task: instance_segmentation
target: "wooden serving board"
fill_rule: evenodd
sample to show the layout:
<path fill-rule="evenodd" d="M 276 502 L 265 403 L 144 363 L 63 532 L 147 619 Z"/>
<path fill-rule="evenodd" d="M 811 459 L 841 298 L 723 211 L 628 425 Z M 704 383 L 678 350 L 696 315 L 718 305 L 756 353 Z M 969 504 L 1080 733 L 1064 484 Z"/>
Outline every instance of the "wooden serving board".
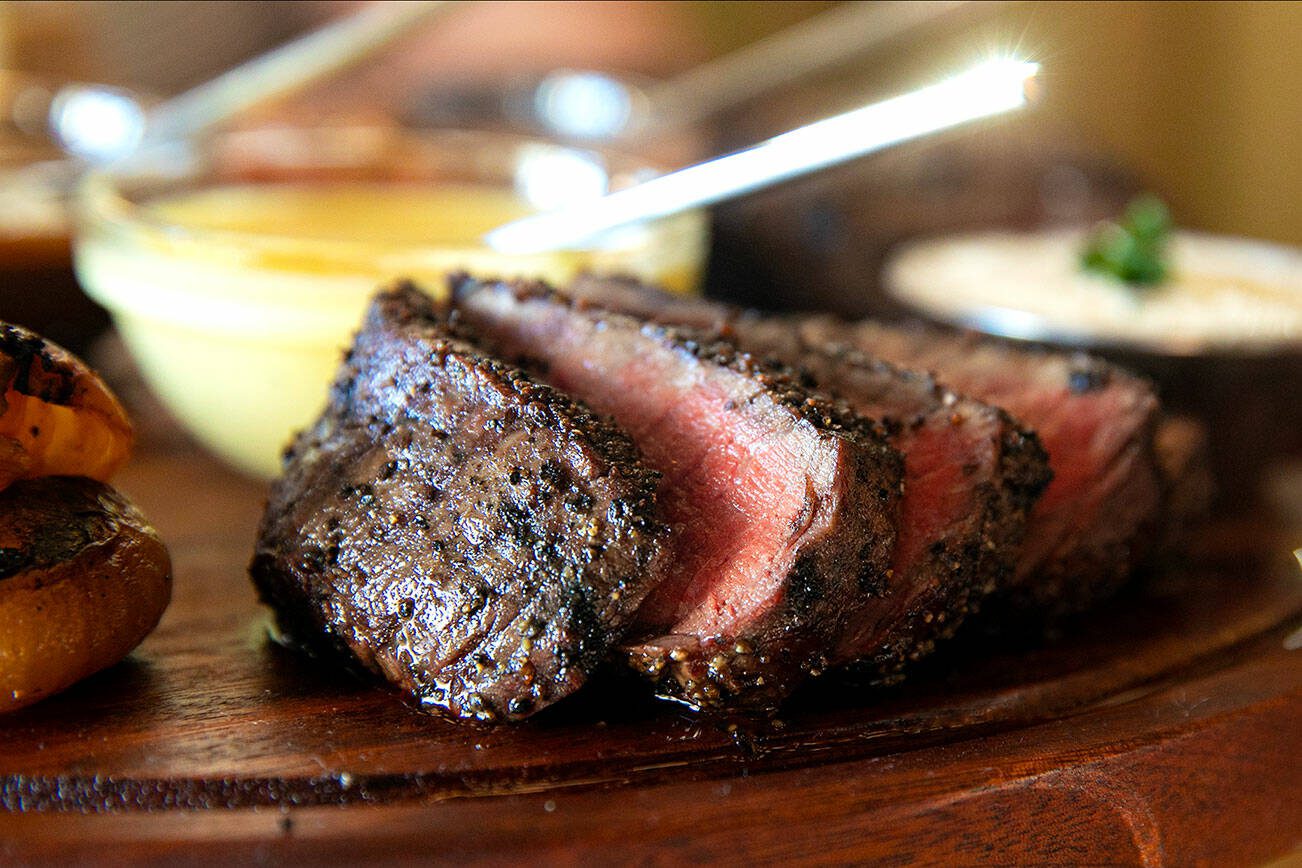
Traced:
<path fill-rule="evenodd" d="M 328 670 L 273 644 L 245 572 L 264 488 L 224 469 L 189 445 L 145 448 L 120 481 L 167 539 L 175 560 L 175 599 L 160 627 L 129 660 L 46 702 L 0 719 L 0 861 L 218 861 L 503 860 L 642 862 L 877 859 L 892 863 L 991 863 L 1252 864 L 1288 852 L 1302 838 L 1302 582 L 1288 550 L 1302 542 L 1262 519 L 1213 528 L 1194 566 L 1146 585 L 1045 644 L 962 643 L 897 689 L 872 691 L 834 683 L 801 695 L 779 721 L 703 719 L 616 684 L 596 686 L 521 726 L 476 730 L 419 714 L 386 689 Z"/>

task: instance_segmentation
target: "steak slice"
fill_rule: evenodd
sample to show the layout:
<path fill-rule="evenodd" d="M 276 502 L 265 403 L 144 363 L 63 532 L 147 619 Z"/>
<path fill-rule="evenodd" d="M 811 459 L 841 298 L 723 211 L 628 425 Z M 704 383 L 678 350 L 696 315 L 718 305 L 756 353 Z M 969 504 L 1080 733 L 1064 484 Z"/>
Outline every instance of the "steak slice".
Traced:
<path fill-rule="evenodd" d="M 563 394 L 483 354 L 466 334 L 451 330 L 428 297 L 407 285 L 378 295 L 331 391 L 328 407 L 314 427 L 302 433 L 286 453 L 283 476 L 273 485 L 250 572 L 291 639 L 347 650 L 364 666 L 411 694 L 427 709 L 488 722 L 525 717 L 575 691 L 622 637 L 657 574 L 656 561 L 664 529 L 654 518 L 656 477 L 624 434 Z"/>
<path fill-rule="evenodd" d="M 792 376 L 722 343 L 572 301 L 539 284 L 481 284 L 464 277 L 453 281 L 457 312 L 509 357 L 524 359 L 553 385 L 577 395 L 599 412 L 611 414 L 663 475 L 657 500 L 674 532 L 667 541 L 669 571 L 640 607 L 634 641 L 626 647 L 630 663 L 655 681 L 662 694 L 697 707 L 773 706 L 809 674 L 822 668 L 849 615 L 863 606 L 880 606 L 893 589 L 887 578 L 894 541 L 902 470 L 899 455 L 887 445 L 880 427 L 801 387 Z"/>
<path fill-rule="evenodd" d="M 882 421 L 891 433 L 891 442 L 904 457 L 905 481 L 898 540 L 891 563 L 893 592 L 886 605 L 866 608 L 851 616 L 831 658 L 838 663 L 858 662 L 860 668 L 885 679 L 896 678 L 906 663 L 929 653 L 936 641 L 950 635 L 985 595 L 1009 580 L 1031 508 L 1050 478 L 1047 458 L 1035 435 L 1020 428 L 1006 412 L 944 388 L 928 374 L 901 369 L 839 343 L 806 343 L 788 320 L 741 313 L 727 306 L 670 296 L 625 280 L 581 278 L 575 286 L 587 303 L 666 322 L 716 329 L 745 350 L 774 357 L 810 375 L 820 389 L 846 399 L 857 413 Z"/>
<path fill-rule="evenodd" d="M 819 387 L 848 401 L 857 413 L 881 420 L 891 432 L 891 442 L 905 457 L 905 481 L 898 540 L 892 561 L 895 605 L 852 618 L 833 655 L 837 663 L 855 662 L 889 679 L 899 674 L 907 663 L 930 653 L 936 641 L 950 636 L 985 596 L 1009 582 L 1032 508 L 1051 478 L 1047 457 L 1036 436 L 1020 427 L 1006 412 L 943 387 L 929 374 L 901 369 L 839 343 L 806 344 L 787 322 L 744 315 L 730 324 L 730 332 L 743 349 L 768 352 L 812 375 Z"/>
<path fill-rule="evenodd" d="M 581 274 L 566 288 L 566 292 L 582 304 L 594 306 L 628 315 L 634 318 L 694 329 L 705 332 L 723 331 L 743 316 L 753 319 L 770 319 L 725 303 L 705 299 L 674 294 L 629 277 Z"/>
<path fill-rule="evenodd" d="M 849 324 L 823 315 L 798 319 L 801 336 L 807 342 L 838 341 L 904 366 L 931 371 L 949 386 L 1004 408 L 1035 430 L 1049 455 L 1054 478 L 1034 508 L 1013 579 L 1011 598 L 1051 615 L 1083 610 L 1118 589 L 1148 550 L 1148 543 L 1158 521 L 1163 487 L 1154 452 L 1154 436 L 1160 413 L 1159 403 L 1149 383 L 1085 353 L 1061 353 L 1019 347 L 1003 341 L 918 326 L 900 327 L 865 321 Z"/>

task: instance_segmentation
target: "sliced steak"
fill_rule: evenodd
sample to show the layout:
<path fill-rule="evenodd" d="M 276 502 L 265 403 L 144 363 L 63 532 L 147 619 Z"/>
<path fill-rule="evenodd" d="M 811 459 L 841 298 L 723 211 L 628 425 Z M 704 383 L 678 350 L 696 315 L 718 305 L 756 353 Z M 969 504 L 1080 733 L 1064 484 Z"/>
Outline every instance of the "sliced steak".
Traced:
<path fill-rule="evenodd" d="M 670 293 L 628 277 L 583 274 L 578 277 L 564 290 L 580 303 L 622 313 L 636 318 L 708 332 L 725 330 L 741 316 L 759 319 L 768 319 L 724 303 Z"/>
<path fill-rule="evenodd" d="M 857 413 L 883 421 L 891 433 L 891 442 L 905 457 L 905 482 L 898 542 L 892 559 L 890 583 L 895 590 L 884 606 L 868 607 L 852 616 L 831 657 L 838 663 L 852 662 L 889 679 L 898 674 L 905 663 L 928 653 L 936 641 L 953 632 L 979 600 L 1010 577 L 1031 508 L 1049 480 L 1048 459 L 1035 436 L 1020 428 L 1004 411 L 946 389 L 927 374 L 900 369 L 839 343 L 807 343 L 789 320 L 740 313 L 724 306 L 671 296 L 641 287 L 633 281 L 581 278 L 575 287 L 586 303 L 665 322 L 715 329 L 749 352 L 770 355 L 805 372 L 822 389 L 847 400 Z"/>
<path fill-rule="evenodd" d="M 480 284 L 465 277 L 454 282 L 456 311 L 509 357 L 523 359 L 551 383 L 615 418 L 663 476 L 657 499 L 674 532 L 667 542 L 670 571 L 638 610 L 637 640 L 628 645 L 629 662 L 656 682 L 662 693 L 695 706 L 773 705 L 810 673 L 822 669 L 849 616 L 862 607 L 882 606 L 894 588 L 888 578 L 901 483 L 901 462 L 880 427 L 805 389 L 784 370 L 763 364 L 729 344 L 578 303 L 537 284 Z"/>
<path fill-rule="evenodd" d="M 284 474 L 272 488 L 250 572 L 264 599 L 277 611 L 283 631 L 296 640 L 341 648 L 434 711 L 486 721 L 521 718 L 568 695 L 608 656 L 655 579 L 663 527 L 654 519 L 656 478 L 626 436 L 565 395 L 485 356 L 466 335 L 452 331 L 427 297 L 408 286 L 378 295 L 332 390 L 329 405 L 316 425 L 299 436 L 285 456 Z"/>
<path fill-rule="evenodd" d="M 1151 385 L 1122 369 L 1085 354 L 1032 349 L 1004 341 L 920 326 L 892 326 L 866 320 L 852 324 L 826 315 L 768 317 L 654 291 L 639 291 L 633 282 L 586 278 L 576 282 L 576 290 L 589 302 L 673 322 L 728 329 L 745 348 L 774 347 L 790 361 L 798 350 L 848 347 L 908 369 L 931 372 L 947 387 L 1009 412 L 1020 424 L 1033 429 L 1049 456 L 1054 479 L 1033 509 L 1007 594 L 1014 603 L 1050 614 L 1082 610 L 1114 592 L 1142 559 L 1154 550 L 1178 544 L 1178 528 L 1194 527 L 1207 505 L 1210 490 L 1202 434 L 1186 422 L 1164 418 Z M 837 386 L 834 369 L 824 385 L 853 399 L 853 389 Z M 870 405 L 856 403 L 856 410 L 872 413 Z M 906 485 L 905 512 L 911 505 Z"/>
<path fill-rule="evenodd" d="M 838 341 L 907 367 L 931 371 L 951 387 L 1003 408 L 1035 430 L 1049 455 L 1054 478 L 1033 510 L 1014 577 L 1012 597 L 1049 614 L 1082 610 L 1116 591 L 1146 551 L 1160 511 L 1163 490 L 1154 452 L 1154 437 L 1161 410 L 1150 384 L 1116 367 L 1082 353 L 1058 353 L 1019 347 L 1003 341 L 921 327 L 895 327 L 865 320 L 852 324 L 816 315 L 798 320 L 802 339 L 811 343 Z"/>
<path fill-rule="evenodd" d="M 936 641 L 951 635 L 984 596 L 1007 583 L 1014 570 L 1030 512 L 1051 477 L 1047 457 L 1035 435 L 1024 430 L 1004 411 L 946 389 L 928 374 L 901 369 L 838 343 L 806 344 L 786 322 L 742 316 L 730 324 L 730 332 L 744 349 L 769 352 L 809 373 L 821 388 L 846 399 L 858 413 L 881 420 L 891 432 L 891 442 L 905 457 L 905 481 L 899 538 L 892 562 L 895 606 L 853 617 L 833 656 L 839 662 L 855 661 L 889 678 L 932 650 Z"/>

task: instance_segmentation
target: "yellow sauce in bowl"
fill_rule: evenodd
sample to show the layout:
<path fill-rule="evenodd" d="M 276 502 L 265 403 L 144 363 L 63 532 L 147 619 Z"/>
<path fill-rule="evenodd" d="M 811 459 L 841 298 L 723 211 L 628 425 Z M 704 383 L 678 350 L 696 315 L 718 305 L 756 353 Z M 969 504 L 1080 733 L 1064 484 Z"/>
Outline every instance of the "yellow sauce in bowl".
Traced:
<path fill-rule="evenodd" d="M 509 189 L 467 184 L 439 186 L 339 182 L 327 184 L 245 184 L 210 188 L 151 201 L 148 209 L 158 217 L 189 230 L 219 230 L 311 240 L 362 243 L 384 246 L 430 245 L 476 247 L 483 234 L 501 224 L 529 214 L 533 210 Z"/>
<path fill-rule="evenodd" d="M 444 291 L 447 272 L 462 269 L 485 276 L 542 278 L 561 285 L 583 270 L 630 274 L 680 292 L 695 291 L 705 256 L 706 232 L 703 214 L 686 214 L 623 232 L 606 247 L 519 257 L 501 256 L 478 242 L 485 232 L 534 210 L 510 188 L 492 185 L 341 180 L 316 182 L 223 184 L 167 193 L 127 208 L 109 189 L 87 189 L 85 214 L 76 242 L 77 274 L 90 295 L 108 308 L 151 385 L 197 438 L 237 466 L 267 478 L 278 472 L 280 452 L 293 432 L 309 424 L 323 405 L 326 388 L 371 296 L 380 284 L 409 277 L 435 294 Z"/>
<path fill-rule="evenodd" d="M 700 280 L 699 252 L 684 246 L 681 261 L 667 261 L 659 250 L 656 262 L 638 259 L 638 247 L 646 248 L 652 230 L 643 228 L 644 244 L 507 257 L 486 248 L 480 239 L 492 229 L 535 212 L 512 190 L 485 185 L 449 184 L 430 186 L 417 184 L 333 183 L 329 184 L 250 184 L 211 188 L 150 202 L 150 216 L 174 228 L 173 233 L 204 233 L 203 244 L 219 240 L 242 246 L 239 252 L 213 247 L 209 252 L 213 258 L 234 257 L 246 266 L 272 272 L 373 275 L 384 279 L 398 273 L 439 285 L 447 271 L 462 269 L 501 276 L 532 277 L 563 284 L 582 270 L 607 268 L 631 270 L 676 292 L 691 292 Z"/>

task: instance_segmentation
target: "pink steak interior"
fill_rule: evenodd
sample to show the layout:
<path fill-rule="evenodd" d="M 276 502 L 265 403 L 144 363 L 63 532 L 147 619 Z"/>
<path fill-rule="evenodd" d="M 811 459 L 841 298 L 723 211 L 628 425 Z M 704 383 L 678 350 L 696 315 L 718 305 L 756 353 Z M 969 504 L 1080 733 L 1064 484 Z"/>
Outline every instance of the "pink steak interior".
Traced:
<path fill-rule="evenodd" d="M 815 431 L 772 403 L 750 379 L 671 346 L 627 320 L 601 321 L 544 300 L 517 301 L 507 293 L 478 292 L 469 303 L 485 316 L 470 315 L 474 323 L 510 353 L 541 361 L 546 380 L 578 397 L 598 412 L 613 416 L 643 451 L 648 463 L 664 475 L 657 495 L 665 518 L 676 527 L 668 558 L 669 572 L 643 603 L 638 619 L 647 629 L 710 636 L 732 634 L 732 625 L 755 617 L 780 603 L 799 540 L 821 521 L 819 502 L 832 495 L 815 481 L 833 477 L 834 452 L 819 447 Z"/>

